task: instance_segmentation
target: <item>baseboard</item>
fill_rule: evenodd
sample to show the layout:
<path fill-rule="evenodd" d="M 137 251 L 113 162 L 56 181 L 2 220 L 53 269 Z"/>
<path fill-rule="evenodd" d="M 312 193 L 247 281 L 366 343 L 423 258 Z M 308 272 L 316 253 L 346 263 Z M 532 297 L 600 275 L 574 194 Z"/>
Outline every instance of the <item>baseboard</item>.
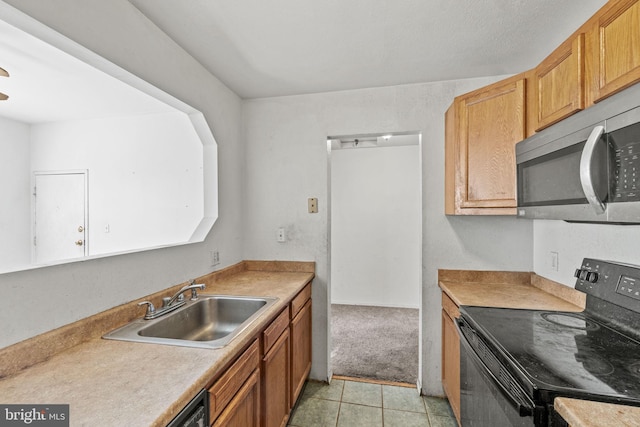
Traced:
<path fill-rule="evenodd" d="M 400 382 L 389 381 L 374 379 L 361 378 L 336 375 L 332 375 L 332 380 L 342 380 L 347 381 L 368 383 L 384 385 L 397 386 L 409 388 L 416 388 L 415 384 Z"/>
<path fill-rule="evenodd" d="M 341 305 L 345 305 L 366 306 L 373 307 L 396 308 L 419 309 L 419 306 L 399 305 L 376 304 L 370 303 L 362 303 L 346 302 L 342 302 L 332 301 L 331 304 Z"/>

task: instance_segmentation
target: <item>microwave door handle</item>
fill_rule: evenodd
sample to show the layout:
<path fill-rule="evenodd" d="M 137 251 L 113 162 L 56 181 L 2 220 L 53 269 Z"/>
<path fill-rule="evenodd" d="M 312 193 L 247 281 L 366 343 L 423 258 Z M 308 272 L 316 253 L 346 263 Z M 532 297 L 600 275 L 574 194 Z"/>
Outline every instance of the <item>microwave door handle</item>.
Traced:
<path fill-rule="evenodd" d="M 597 144 L 604 131 L 604 126 L 595 126 L 590 134 L 583 149 L 580 162 L 580 179 L 582 187 L 588 202 L 594 209 L 597 214 L 601 214 L 604 213 L 606 208 L 604 203 L 598 197 L 595 191 L 592 175 L 591 165 L 594 152 Z"/>

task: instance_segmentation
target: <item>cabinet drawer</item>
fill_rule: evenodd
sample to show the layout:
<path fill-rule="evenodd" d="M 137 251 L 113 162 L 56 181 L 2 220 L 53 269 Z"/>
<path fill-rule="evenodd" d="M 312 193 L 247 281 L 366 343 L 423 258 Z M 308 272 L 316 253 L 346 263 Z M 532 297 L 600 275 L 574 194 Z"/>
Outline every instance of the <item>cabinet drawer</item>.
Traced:
<path fill-rule="evenodd" d="M 288 327 L 289 321 L 289 314 L 287 309 L 284 309 L 270 325 L 263 333 L 264 350 L 263 353 L 266 354 L 271 348 L 285 329 Z"/>
<path fill-rule="evenodd" d="M 260 358 L 258 340 L 255 340 L 247 350 L 235 361 L 231 367 L 226 370 L 222 377 L 215 382 L 209 389 L 210 416 L 210 420 L 215 420 L 233 398 L 244 383 L 254 370 L 259 367 Z"/>
<path fill-rule="evenodd" d="M 453 319 L 454 319 L 460 316 L 459 307 L 446 293 L 442 292 L 442 307 L 445 312 Z"/>
<path fill-rule="evenodd" d="M 307 300 L 311 299 L 311 285 L 309 282 L 299 293 L 291 302 L 291 318 L 293 319 L 302 308 L 305 304 Z"/>

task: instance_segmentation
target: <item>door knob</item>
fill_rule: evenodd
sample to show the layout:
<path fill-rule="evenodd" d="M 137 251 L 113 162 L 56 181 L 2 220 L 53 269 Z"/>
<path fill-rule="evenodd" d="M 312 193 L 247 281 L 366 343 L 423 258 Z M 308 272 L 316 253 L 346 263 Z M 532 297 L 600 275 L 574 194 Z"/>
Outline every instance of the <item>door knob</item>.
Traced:
<path fill-rule="evenodd" d="M 74 243 L 78 246 L 82 246 L 83 244 L 83 240 L 78 240 Z"/>
<path fill-rule="evenodd" d="M 84 227 L 83 226 L 79 226 L 78 228 L 78 232 L 82 232 L 84 231 Z"/>

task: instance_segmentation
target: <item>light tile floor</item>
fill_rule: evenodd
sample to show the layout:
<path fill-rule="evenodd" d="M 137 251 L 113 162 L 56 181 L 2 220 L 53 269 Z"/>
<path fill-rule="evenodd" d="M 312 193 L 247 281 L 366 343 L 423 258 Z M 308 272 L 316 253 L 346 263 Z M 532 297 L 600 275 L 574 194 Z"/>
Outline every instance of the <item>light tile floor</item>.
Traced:
<path fill-rule="evenodd" d="M 288 425 L 298 427 L 356 427 L 360 426 L 373 427 L 457 427 L 457 423 L 447 400 L 433 397 L 419 396 L 417 390 L 412 388 L 342 380 L 333 380 L 330 385 L 318 382 L 307 382 L 302 395 L 295 407 Z"/>

